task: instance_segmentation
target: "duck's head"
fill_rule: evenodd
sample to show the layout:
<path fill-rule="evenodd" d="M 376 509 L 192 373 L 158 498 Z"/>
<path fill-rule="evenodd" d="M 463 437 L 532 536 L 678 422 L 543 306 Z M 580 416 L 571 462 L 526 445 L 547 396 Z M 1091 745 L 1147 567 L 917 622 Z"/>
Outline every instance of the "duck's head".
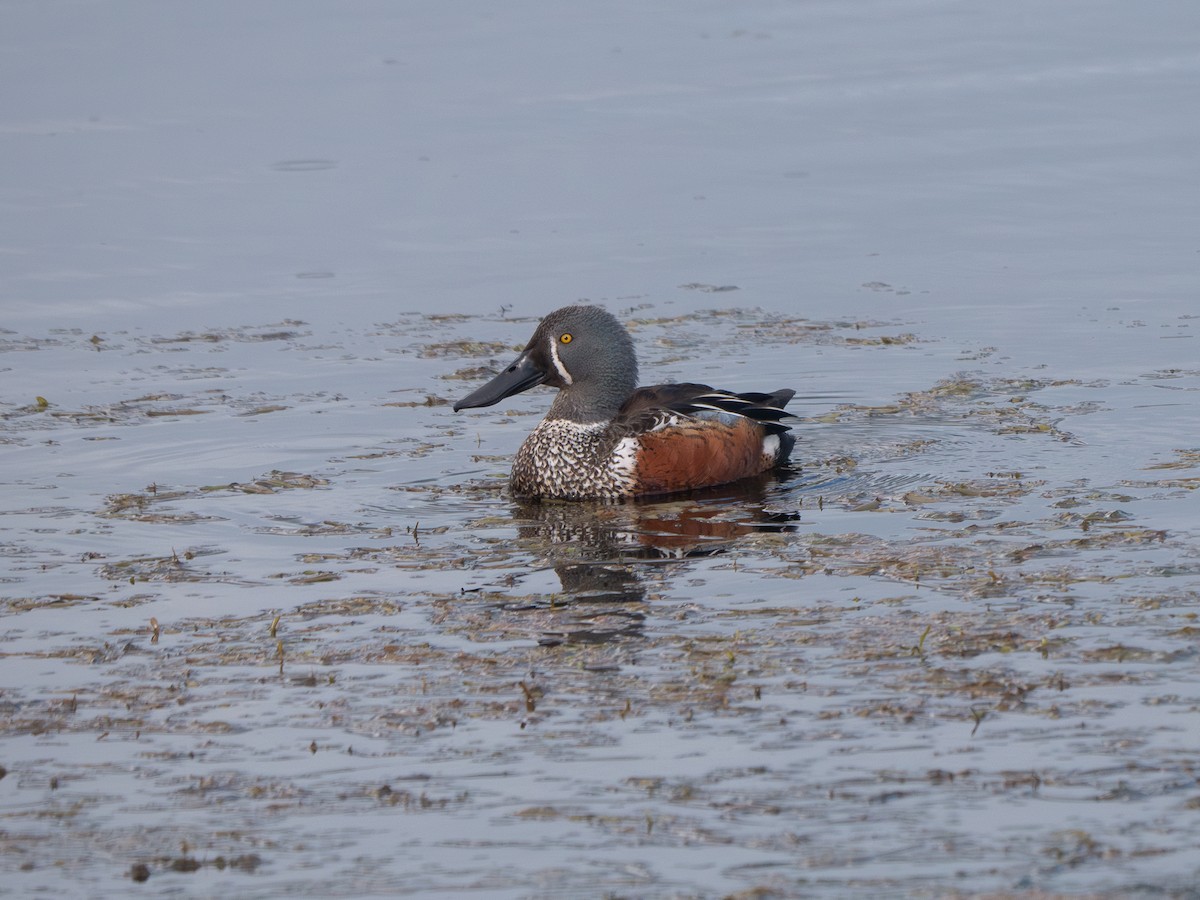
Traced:
<path fill-rule="evenodd" d="M 542 320 L 520 356 L 492 380 L 455 404 L 454 410 L 489 406 L 541 383 L 561 390 L 548 415 L 584 423 L 610 420 L 637 386 L 637 362 L 630 335 L 615 317 L 599 307 L 576 305 L 555 310 Z"/>

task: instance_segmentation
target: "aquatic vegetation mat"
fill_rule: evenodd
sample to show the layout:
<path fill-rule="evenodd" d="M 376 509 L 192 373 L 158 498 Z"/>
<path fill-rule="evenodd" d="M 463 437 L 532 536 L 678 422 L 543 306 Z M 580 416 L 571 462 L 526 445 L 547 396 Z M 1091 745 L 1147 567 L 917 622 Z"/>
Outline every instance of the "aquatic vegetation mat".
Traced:
<path fill-rule="evenodd" d="M 0 440 L 10 457 L 0 518 L 0 609 L 6 618 L 0 682 L 0 849 L 20 887 L 57 883 L 94 891 L 145 882 L 159 890 L 265 896 L 444 892 L 652 896 L 977 895 L 1188 896 L 1199 856 L 1200 532 L 1193 512 L 1200 454 L 1181 434 L 1156 435 L 1132 450 L 1119 438 L 1147 394 L 1165 382 L 1194 398 L 1200 372 L 1150 369 L 1130 383 L 1002 371 L 983 350 L 967 360 L 903 322 L 816 322 L 733 309 L 669 317 L 646 305 L 626 312 L 649 366 L 686 373 L 713 352 L 741 359 L 752 346 L 766 369 L 786 374 L 800 344 L 867 368 L 932 357 L 941 374 L 915 375 L 889 396 L 799 396 L 797 468 L 774 478 L 651 503 L 521 505 L 504 490 L 508 459 L 546 398 L 483 417 L 454 416 L 441 398 L 503 363 L 514 347 L 507 331 L 493 341 L 474 317 L 407 314 L 363 332 L 318 336 L 301 322 L 164 335 L 63 333 L 5 337 L 0 351 L 27 359 L 45 353 L 44 386 L 0 410 Z M 94 386 L 78 395 L 51 377 L 87 355 Z M 281 354 L 289 379 L 263 375 L 262 348 Z M 497 314 L 488 329 L 529 329 Z M 723 297 L 726 285 L 686 287 Z"/>

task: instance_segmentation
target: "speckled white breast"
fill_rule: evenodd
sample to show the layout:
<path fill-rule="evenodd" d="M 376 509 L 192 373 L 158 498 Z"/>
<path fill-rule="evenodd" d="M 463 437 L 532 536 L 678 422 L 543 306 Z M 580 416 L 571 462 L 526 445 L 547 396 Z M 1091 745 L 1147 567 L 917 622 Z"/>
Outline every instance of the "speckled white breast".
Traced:
<path fill-rule="evenodd" d="M 607 423 L 582 424 L 556 418 L 543 420 L 526 439 L 515 457 L 511 477 L 512 491 L 519 496 L 567 499 L 618 499 L 634 492 L 637 444 L 633 438 L 614 438 Z"/>

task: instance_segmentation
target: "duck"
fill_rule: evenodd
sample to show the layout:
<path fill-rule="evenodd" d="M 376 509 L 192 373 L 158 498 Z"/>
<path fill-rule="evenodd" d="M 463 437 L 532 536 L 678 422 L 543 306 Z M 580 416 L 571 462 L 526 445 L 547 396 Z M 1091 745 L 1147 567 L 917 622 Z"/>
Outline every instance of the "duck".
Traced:
<path fill-rule="evenodd" d="M 796 440 L 786 420 L 794 418 L 784 409 L 796 392 L 786 389 L 764 392 L 733 392 L 698 383 L 676 383 L 639 387 L 637 356 L 630 334 L 617 318 L 600 306 L 571 304 L 544 316 L 520 355 L 491 380 L 453 405 L 454 411 L 487 407 L 541 384 L 558 389 L 547 415 L 524 440 L 513 461 L 509 489 L 518 498 L 533 500 L 610 501 L 671 494 L 731 483 L 787 466 Z"/>

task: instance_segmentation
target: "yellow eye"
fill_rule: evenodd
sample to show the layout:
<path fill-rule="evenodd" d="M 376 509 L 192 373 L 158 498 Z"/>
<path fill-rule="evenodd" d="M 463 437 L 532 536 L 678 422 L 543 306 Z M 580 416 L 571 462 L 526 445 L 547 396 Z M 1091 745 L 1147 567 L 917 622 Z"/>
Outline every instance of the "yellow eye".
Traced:
<path fill-rule="evenodd" d="M 564 344 L 569 344 L 573 339 L 573 335 L 570 333 L 565 333 L 560 336 L 560 342 Z"/>

